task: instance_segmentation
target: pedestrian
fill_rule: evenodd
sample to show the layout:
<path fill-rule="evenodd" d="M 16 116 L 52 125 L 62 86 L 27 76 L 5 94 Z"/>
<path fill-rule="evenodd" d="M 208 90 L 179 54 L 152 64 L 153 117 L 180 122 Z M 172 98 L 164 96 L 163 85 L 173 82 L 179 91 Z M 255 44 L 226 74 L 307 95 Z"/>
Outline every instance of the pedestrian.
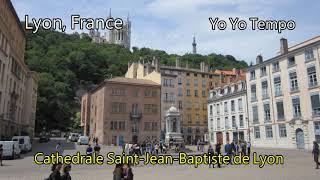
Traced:
<path fill-rule="evenodd" d="M 163 143 L 161 141 L 160 145 L 159 149 L 160 147 L 160 153 L 163 153 Z"/>
<path fill-rule="evenodd" d="M 89 144 L 86 150 L 86 154 L 88 155 L 92 155 L 93 151 L 93 150 L 90 144 Z"/>
<path fill-rule="evenodd" d="M 319 163 L 320 165 L 319 160 L 319 146 L 317 142 L 315 140 L 313 143 L 313 148 L 312 153 L 314 157 L 314 160 L 316 164 L 316 169 L 319 169 Z"/>
<path fill-rule="evenodd" d="M 60 142 L 58 142 L 56 146 L 56 152 L 57 152 L 61 155 L 63 155 L 63 150 Z"/>
<path fill-rule="evenodd" d="M 99 155 L 101 147 L 100 149 L 100 147 L 98 143 L 96 143 L 96 145 L 94 147 L 94 152 L 98 155 Z"/>
<path fill-rule="evenodd" d="M 197 151 L 200 151 L 200 139 L 198 139 L 197 144 Z"/>
<path fill-rule="evenodd" d="M 249 140 L 247 143 L 247 155 L 250 156 L 251 150 L 251 144 Z"/>
<path fill-rule="evenodd" d="M 2 162 L 3 150 L 3 144 L 0 144 L 0 166 L 3 166 Z"/>
<path fill-rule="evenodd" d="M 52 165 L 51 170 L 52 171 L 48 179 L 49 180 L 61 180 L 61 176 L 60 172 L 62 165 L 60 162 L 56 164 L 54 164 Z"/>
<path fill-rule="evenodd" d="M 113 172 L 113 180 L 122 180 L 123 174 L 122 167 L 124 166 L 121 164 L 116 164 L 116 166 Z"/>
<path fill-rule="evenodd" d="M 155 147 L 155 154 L 158 155 L 159 153 L 159 145 L 157 144 L 156 143 L 154 149 Z"/>
<path fill-rule="evenodd" d="M 62 169 L 63 173 L 62 177 L 61 175 L 61 180 L 71 180 L 71 176 L 70 173 L 71 169 L 71 165 L 66 165 L 64 164 Z"/>
<path fill-rule="evenodd" d="M 124 164 L 123 169 L 124 180 L 133 180 L 133 175 L 134 177 L 131 166 L 129 165 L 131 164 Z"/>
<path fill-rule="evenodd" d="M 227 144 L 225 146 L 225 151 L 226 155 L 230 157 L 230 161 L 229 164 L 232 164 L 232 153 L 233 155 L 232 151 L 233 153 L 233 148 L 232 143 L 231 145 L 228 141 Z"/>
<path fill-rule="evenodd" d="M 221 146 L 220 142 L 217 142 L 215 151 L 217 156 L 219 156 L 221 153 Z M 217 157 L 217 162 L 218 168 L 221 168 L 221 166 L 219 162 L 219 160 Z"/>
<path fill-rule="evenodd" d="M 210 158 L 209 165 L 209 169 L 211 166 L 211 164 L 214 169 L 214 164 L 211 163 L 212 159 L 214 155 L 214 150 L 212 146 L 210 145 L 209 145 L 207 153 L 208 153 L 208 157 Z"/>

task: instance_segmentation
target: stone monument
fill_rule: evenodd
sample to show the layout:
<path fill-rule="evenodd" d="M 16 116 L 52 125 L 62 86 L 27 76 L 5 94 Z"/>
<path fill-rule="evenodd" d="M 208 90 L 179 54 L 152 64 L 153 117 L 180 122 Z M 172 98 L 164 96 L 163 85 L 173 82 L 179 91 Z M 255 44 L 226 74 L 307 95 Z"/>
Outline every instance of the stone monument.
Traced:
<path fill-rule="evenodd" d="M 166 128 L 165 139 L 165 143 L 167 144 L 178 145 L 182 146 L 184 141 L 181 132 L 181 115 L 178 110 L 177 108 L 172 105 L 167 112 L 165 118 Z"/>

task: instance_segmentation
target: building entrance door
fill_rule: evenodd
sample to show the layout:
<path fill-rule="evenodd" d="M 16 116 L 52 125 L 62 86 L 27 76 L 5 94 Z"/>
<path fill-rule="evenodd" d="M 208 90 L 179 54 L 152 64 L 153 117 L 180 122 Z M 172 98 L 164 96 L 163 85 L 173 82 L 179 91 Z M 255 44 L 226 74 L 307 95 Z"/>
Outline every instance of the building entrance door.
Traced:
<path fill-rule="evenodd" d="M 296 138 L 297 148 L 300 149 L 304 149 L 305 147 L 304 138 L 304 134 L 303 130 L 299 128 L 299 129 L 296 130 Z"/>

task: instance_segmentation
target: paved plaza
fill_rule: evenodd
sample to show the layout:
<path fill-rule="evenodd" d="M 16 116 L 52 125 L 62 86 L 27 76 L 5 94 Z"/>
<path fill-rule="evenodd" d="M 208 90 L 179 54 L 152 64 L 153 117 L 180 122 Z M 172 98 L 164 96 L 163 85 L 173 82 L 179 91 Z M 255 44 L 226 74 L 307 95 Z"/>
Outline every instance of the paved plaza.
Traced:
<path fill-rule="evenodd" d="M 252 180 L 256 179 L 263 180 L 275 179 L 276 180 L 284 179 L 293 180 L 318 180 L 320 177 L 320 170 L 314 169 L 314 165 L 312 155 L 310 152 L 294 150 L 257 149 L 252 149 L 259 154 L 272 155 L 283 155 L 285 158 L 284 165 L 267 165 L 263 168 L 251 164 L 247 166 L 243 165 L 234 165 L 224 166 L 220 169 L 216 168 L 208 168 L 208 166 L 202 165 L 198 168 L 192 167 L 194 166 L 173 164 L 174 165 L 146 165 L 148 166 L 140 165 L 133 167 L 134 175 L 134 179 L 139 180 L 147 179 L 158 180 L 166 179 L 167 180 L 191 180 L 195 179 L 199 180 L 216 179 L 241 179 Z M 4 166 L 0 167 L 0 180 L 42 180 L 48 177 L 50 170 L 50 166 L 39 166 L 34 164 L 33 159 L 33 154 L 40 151 L 46 153 L 50 153 L 54 151 L 57 140 L 52 140 L 51 142 L 42 144 L 35 143 L 33 147 L 33 152 L 23 155 L 21 159 L 4 161 Z M 101 166 L 95 165 L 86 165 L 72 166 L 71 176 L 73 180 L 112 180 L 112 172 L 114 167 L 105 164 Z M 61 141 L 65 150 L 63 154 L 73 154 L 78 151 L 84 154 L 86 146 L 79 146 L 73 143 L 67 143 L 61 139 Z M 108 152 L 113 151 L 117 153 L 121 153 L 121 149 L 117 147 L 103 147 L 101 153 L 105 154 Z"/>

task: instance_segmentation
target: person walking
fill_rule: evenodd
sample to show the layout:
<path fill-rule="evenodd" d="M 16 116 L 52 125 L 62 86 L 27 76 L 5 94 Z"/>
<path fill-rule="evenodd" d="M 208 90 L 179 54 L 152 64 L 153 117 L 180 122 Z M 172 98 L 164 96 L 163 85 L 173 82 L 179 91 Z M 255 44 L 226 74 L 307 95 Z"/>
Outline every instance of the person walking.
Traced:
<path fill-rule="evenodd" d="M 48 179 L 49 180 L 61 180 L 61 176 L 60 172 L 62 165 L 63 164 L 59 163 L 57 164 L 53 164 L 51 168 L 51 172 L 52 171 Z"/>
<path fill-rule="evenodd" d="M 86 154 L 88 155 L 92 155 L 93 151 L 93 150 L 90 144 L 89 144 L 86 150 Z"/>
<path fill-rule="evenodd" d="M 71 169 L 71 165 L 63 165 L 62 172 L 63 170 L 63 175 L 61 176 L 61 180 L 71 180 L 71 176 L 70 173 Z"/>
<path fill-rule="evenodd" d="M 96 145 L 94 147 L 94 152 L 98 155 L 99 155 L 101 147 L 100 149 L 100 147 L 98 143 L 96 143 Z"/>
<path fill-rule="evenodd" d="M 319 160 L 319 146 L 317 142 L 315 140 L 313 143 L 313 148 L 312 153 L 314 157 L 314 160 L 316 164 L 316 169 L 319 169 L 319 163 L 320 165 Z"/>
<path fill-rule="evenodd" d="M 249 140 L 247 143 L 247 155 L 250 156 L 251 150 L 251 144 Z"/>
<path fill-rule="evenodd" d="M 233 147 L 228 141 L 227 144 L 225 146 L 225 151 L 226 155 L 230 157 L 230 161 L 229 164 L 232 164 L 232 155 Z"/>
<path fill-rule="evenodd" d="M 211 163 L 212 159 L 214 155 L 214 150 L 212 146 L 210 145 L 209 145 L 207 153 L 208 153 L 208 157 L 210 158 L 209 168 L 212 166 L 214 169 L 214 164 Z"/>
<path fill-rule="evenodd" d="M 63 150 L 62 146 L 60 142 L 58 142 L 56 146 L 56 152 L 57 152 L 61 155 L 63 155 Z"/>
<path fill-rule="evenodd" d="M 133 180 L 133 175 L 134 177 L 131 166 L 129 165 L 131 164 L 124 164 L 123 169 L 124 180 Z"/>
<path fill-rule="evenodd" d="M 3 144 L 0 144 L 0 166 L 3 166 L 2 162 L 3 150 Z"/>
<path fill-rule="evenodd" d="M 221 146 L 220 142 L 217 142 L 215 150 L 217 156 L 221 154 Z M 219 162 L 219 159 L 217 159 L 217 162 L 218 168 L 221 168 L 221 166 Z"/>
<path fill-rule="evenodd" d="M 123 174 L 122 167 L 124 166 L 121 164 L 116 164 L 116 166 L 113 172 L 113 180 L 122 180 Z"/>

